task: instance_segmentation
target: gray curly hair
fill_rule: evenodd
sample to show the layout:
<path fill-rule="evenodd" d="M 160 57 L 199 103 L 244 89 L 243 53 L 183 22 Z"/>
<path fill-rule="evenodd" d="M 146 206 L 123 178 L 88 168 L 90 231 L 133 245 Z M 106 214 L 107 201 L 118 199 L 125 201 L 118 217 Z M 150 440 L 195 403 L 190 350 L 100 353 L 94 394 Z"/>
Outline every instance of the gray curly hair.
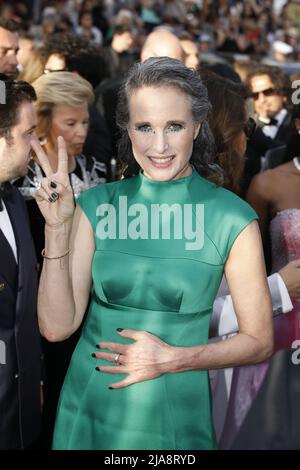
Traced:
<path fill-rule="evenodd" d="M 122 166 L 122 172 L 125 177 L 131 176 L 135 174 L 139 171 L 140 167 L 134 158 L 132 151 L 130 139 L 127 131 L 127 127 L 129 122 L 129 100 L 131 96 L 136 90 L 145 86 L 162 86 L 175 87 L 191 98 L 191 109 L 194 121 L 201 124 L 201 129 L 197 137 L 194 142 L 193 150 L 190 161 L 198 172 L 200 174 L 218 184 L 222 184 L 223 177 L 221 168 L 214 163 L 215 153 L 215 145 L 214 138 L 209 126 L 207 118 L 211 107 L 208 97 L 207 89 L 203 84 L 198 74 L 194 71 L 188 68 L 179 60 L 166 57 L 156 57 L 149 59 L 142 63 L 138 63 L 132 66 L 125 81 L 124 81 L 119 93 L 116 117 L 117 124 L 121 131 L 121 137 L 118 144 L 118 156 Z"/>

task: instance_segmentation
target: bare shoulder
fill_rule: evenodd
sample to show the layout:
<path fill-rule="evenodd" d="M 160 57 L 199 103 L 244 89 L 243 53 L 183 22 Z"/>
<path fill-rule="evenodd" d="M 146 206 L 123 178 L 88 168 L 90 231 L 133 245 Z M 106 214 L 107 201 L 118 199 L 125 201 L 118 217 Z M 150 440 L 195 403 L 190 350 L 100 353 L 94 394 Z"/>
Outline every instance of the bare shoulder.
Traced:
<path fill-rule="evenodd" d="M 290 174 L 291 172 L 295 172 L 295 166 L 293 162 L 294 161 L 289 161 L 285 163 L 281 165 L 280 165 L 273 170 L 272 171 L 276 172 L 277 177 L 285 178 L 287 174 Z"/>
<path fill-rule="evenodd" d="M 282 194 L 283 188 L 290 184 L 290 179 L 293 175 L 294 168 L 292 162 L 287 162 L 273 169 L 267 170 L 263 172 L 258 174 L 253 178 L 249 187 L 247 195 L 247 199 L 257 196 L 261 197 L 266 200 L 275 200 L 278 196 Z"/>
<path fill-rule="evenodd" d="M 252 194 L 253 193 L 265 194 L 273 192 L 274 184 L 274 179 L 278 179 L 277 178 L 276 168 L 271 170 L 267 170 L 258 174 L 254 176 L 249 187 L 248 192 L 248 193 Z"/>
<path fill-rule="evenodd" d="M 270 187 L 274 190 L 281 189 L 281 186 L 285 184 L 288 180 L 295 169 L 293 162 L 287 162 L 275 168 L 261 173 L 257 175 L 258 179 L 258 184 L 262 184 L 266 187 Z"/>

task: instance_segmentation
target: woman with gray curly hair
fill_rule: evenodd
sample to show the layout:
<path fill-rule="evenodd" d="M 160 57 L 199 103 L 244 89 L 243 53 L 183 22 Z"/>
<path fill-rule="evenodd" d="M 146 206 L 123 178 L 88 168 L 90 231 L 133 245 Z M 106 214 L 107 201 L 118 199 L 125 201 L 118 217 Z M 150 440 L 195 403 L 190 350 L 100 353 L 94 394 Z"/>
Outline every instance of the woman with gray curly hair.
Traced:
<path fill-rule="evenodd" d="M 207 121 L 210 106 L 206 90 L 197 74 L 175 59 L 153 58 L 132 68 L 121 91 L 118 112 L 118 122 L 123 132 L 120 151 L 124 166 L 124 179 L 88 190 L 79 197 L 75 213 L 67 171 L 67 159 L 63 140 L 59 138 L 59 168 L 54 174 L 37 142 L 33 145 L 46 174 L 36 200 L 46 220 L 44 262 L 39 292 L 39 321 L 42 334 L 52 341 L 62 340 L 74 332 L 82 321 L 92 288 L 92 299 L 82 333 L 67 374 L 59 402 L 53 445 L 54 449 L 216 449 L 216 444 L 212 420 L 208 370 L 262 361 L 272 353 L 271 305 L 266 280 L 259 232 L 254 211 L 235 195 L 219 186 L 220 170 L 214 163 L 213 139 Z M 214 300 L 224 271 L 227 278 L 238 317 L 239 334 L 220 343 L 207 344 L 209 322 Z"/>

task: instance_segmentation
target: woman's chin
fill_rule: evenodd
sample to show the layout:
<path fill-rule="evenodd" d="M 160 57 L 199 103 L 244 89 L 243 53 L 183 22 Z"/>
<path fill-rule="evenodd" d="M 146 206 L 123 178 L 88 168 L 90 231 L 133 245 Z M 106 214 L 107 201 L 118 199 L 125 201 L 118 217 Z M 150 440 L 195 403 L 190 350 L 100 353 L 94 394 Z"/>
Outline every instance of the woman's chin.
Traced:
<path fill-rule="evenodd" d="M 68 154 L 73 156 L 74 157 L 79 155 L 82 154 L 83 148 L 83 146 L 81 145 L 73 145 L 71 149 L 70 148 L 70 152 L 68 152 Z"/>

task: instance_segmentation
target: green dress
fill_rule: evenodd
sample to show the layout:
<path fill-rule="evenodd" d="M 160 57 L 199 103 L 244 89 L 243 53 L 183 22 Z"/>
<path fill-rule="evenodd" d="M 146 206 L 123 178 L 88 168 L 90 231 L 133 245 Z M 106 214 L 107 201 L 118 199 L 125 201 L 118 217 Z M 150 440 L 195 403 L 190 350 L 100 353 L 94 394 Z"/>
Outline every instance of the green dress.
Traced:
<path fill-rule="evenodd" d="M 141 171 L 137 176 L 93 188 L 81 194 L 78 203 L 87 216 L 94 230 L 96 248 L 92 265 L 93 286 L 92 299 L 79 342 L 74 352 L 59 400 L 53 443 L 53 449 L 157 450 L 164 449 L 170 450 L 215 449 L 216 445 L 211 410 L 210 384 L 207 371 L 193 371 L 165 374 L 157 378 L 114 390 L 108 386 L 126 376 L 95 371 L 95 365 L 110 364 L 92 357 L 91 353 L 96 350 L 96 343 L 102 341 L 130 343 L 131 340 L 121 338 L 117 333 L 116 328 L 143 330 L 158 336 L 171 345 L 188 346 L 206 344 L 213 304 L 222 278 L 224 265 L 234 241 L 242 229 L 257 216 L 247 204 L 232 193 L 204 179 L 193 169 L 192 175 L 170 182 L 151 181 Z"/>

